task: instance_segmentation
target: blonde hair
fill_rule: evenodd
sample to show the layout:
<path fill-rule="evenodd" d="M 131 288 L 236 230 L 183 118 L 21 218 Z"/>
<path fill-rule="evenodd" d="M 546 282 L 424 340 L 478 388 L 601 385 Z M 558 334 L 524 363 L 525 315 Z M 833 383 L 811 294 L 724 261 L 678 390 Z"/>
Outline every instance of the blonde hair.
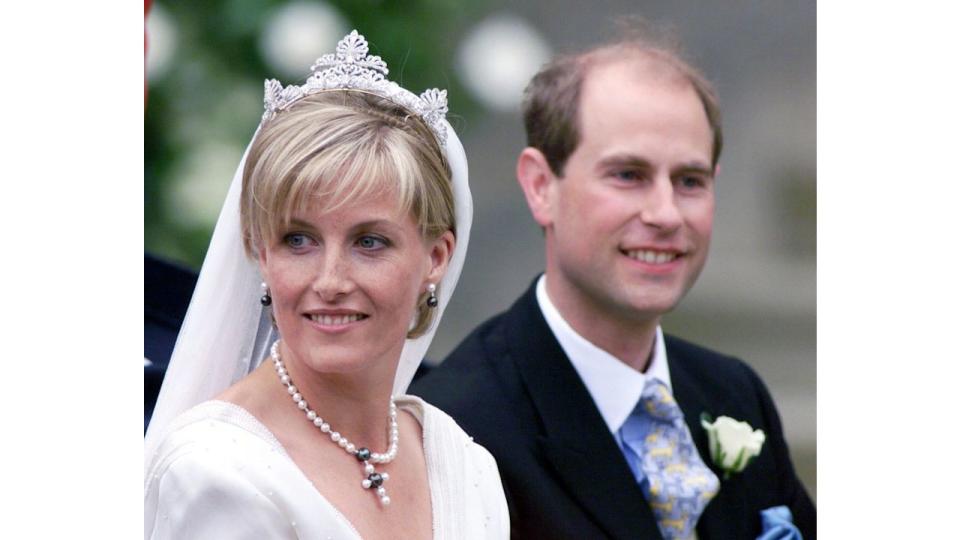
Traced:
<path fill-rule="evenodd" d="M 250 257 L 256 259 L 265 239 L 275 237 L 287 226 L 295 213 L 304 211 L 310 204 L 318 204 L 321 212 L 332 211 L 386 190 L 397 194 L 400 210 L 411 213 L 424 239 L 433 241 L 448 230 L 455 234 L 455 212 L 449 164 L 433 133 L 418 116 L 378 95 L 352 90 L 331 90 L 304 98 L 262 125 L 250 148 L 244 167 L 241 201 L 241 222 L 245 252 Z M 432 309 L 427 306 L 425 292 L 418 300 L 416 320 L 407 337 L 412 339 L 425 333 L 432 322 Z"/>

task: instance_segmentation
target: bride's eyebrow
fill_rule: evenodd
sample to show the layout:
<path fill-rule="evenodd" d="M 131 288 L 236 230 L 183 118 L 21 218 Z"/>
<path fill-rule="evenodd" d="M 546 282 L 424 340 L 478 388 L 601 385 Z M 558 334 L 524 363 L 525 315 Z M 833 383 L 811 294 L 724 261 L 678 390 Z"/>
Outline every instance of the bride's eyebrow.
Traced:
<path fill-rule="evenodd" d="M 395 227 L 398 225 L 395 222 L 389 219 L 385 219 L 375 218 L 356 223 L 353 227 L 376 227 L 380 226 Z"/>
<path fill-rule="evenodd" d="M 285 228 L 297 228 L 306 229 L 310 231 L 314 231 L 315 227 L 307 221 L 297 218 L 291 218 L 287 224 Z"/>
<path fill-rule="evenodd" d="M 371 219 L 356 223 L 350 226 L 350 230 L 366 230 L 376 228 L 380 228 L 392 230 L 396 230 L 399 226 L 390 219 Z M 292 228 L 302 229 L 312 233 L 317 230 L 313 224 L 306 220 L 294 217 L 290 219 L 286 227 L 287 229 Z"/>

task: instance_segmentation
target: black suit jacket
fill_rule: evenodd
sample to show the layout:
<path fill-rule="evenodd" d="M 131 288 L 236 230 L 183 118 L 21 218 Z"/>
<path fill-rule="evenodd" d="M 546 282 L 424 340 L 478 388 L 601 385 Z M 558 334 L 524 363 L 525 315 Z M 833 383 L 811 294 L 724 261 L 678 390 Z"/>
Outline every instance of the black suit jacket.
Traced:
<path fill-rule="evenodd" d="M 661 539 L 655 520 L 627 463 L 583 383 L 550 330 L 537 304 L 533 286 L 506 312 L 487 321 L 466 338 L 442 364 L 412 386 L 410 390 L 446 412 L 496 458 L 509 504 L 513 538 L 589 539 L 598 538 Z M 697 529 L 700 540 L 731 539 L 755 539 L 761 530 L 759 511 L 773 506 L 788 505 L 806 540 L 816 536 L 815 511 L 812 502 L 795 475 L 776 410 L 768 391 L 753 370 L 742 362 L 667 335 L 666 348 L 673 389 L 700 454 L 711 467 L 706 434 L 700 423 L 700 414 L 726 415 L 764 430 L 767 438 L 759 456 L 742 472 L 727 479 L 714 467 L 722 486 L 701 517 Z"/>

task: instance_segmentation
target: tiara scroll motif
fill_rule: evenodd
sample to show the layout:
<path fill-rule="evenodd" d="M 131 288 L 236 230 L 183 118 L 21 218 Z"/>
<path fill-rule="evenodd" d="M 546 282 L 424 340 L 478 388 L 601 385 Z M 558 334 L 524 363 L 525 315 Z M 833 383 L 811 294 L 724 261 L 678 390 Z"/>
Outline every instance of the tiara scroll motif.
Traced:
<path fill-rule="evenodd" d="M 378 55 L 368 55 L 369 49 L 366 39 L 355 30 L 338 42 L 335 53 L 322 55 L 311 67 L 312 74 L 303 86 L 291 85 L 284 87 L 275 79 L 265 80 L 264 111 L 263 121 L 267 121 L 302 98 L 323 91 L 339 89 L 365 91 L 381 96 L 420 116 L 436 136 L 439 143 L 445 145 L 447 133 L 444 120 L 448 109 L 446 90 L 429 89 L 418 96 L 386 78 L 389 72 L 387 65 Z"/>

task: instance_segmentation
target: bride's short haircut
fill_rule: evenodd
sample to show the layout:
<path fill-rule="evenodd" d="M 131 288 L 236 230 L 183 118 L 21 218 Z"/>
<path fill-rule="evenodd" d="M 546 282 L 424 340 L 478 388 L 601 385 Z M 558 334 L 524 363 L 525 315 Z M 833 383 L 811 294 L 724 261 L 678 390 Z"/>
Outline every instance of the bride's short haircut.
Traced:
<path fill-rule="evenodd" d="M 383 192 L 395 194 L 401 210 L 412 214 L 424 240 L 434 240 L 448 230 L 455 234 L 455 212 L 449 164 L 433 133 L 420 117 L 384 98 L 367 92 L 348 90 L 333 90 L 307 96 L 262 125 L 250 148 L 244 166 L 241 202 L 241 217 L 244 247 L 248 256 L 256 259 L 261 248 L 288 226 L 293 215 L 313 204 L 322 212 L 329 212 Z M 427 296 L 424 292 L 419 299 L 416 319 L 407 338 L 419 337 L 431 326 L 433 310 L 426 305 Z"/>

